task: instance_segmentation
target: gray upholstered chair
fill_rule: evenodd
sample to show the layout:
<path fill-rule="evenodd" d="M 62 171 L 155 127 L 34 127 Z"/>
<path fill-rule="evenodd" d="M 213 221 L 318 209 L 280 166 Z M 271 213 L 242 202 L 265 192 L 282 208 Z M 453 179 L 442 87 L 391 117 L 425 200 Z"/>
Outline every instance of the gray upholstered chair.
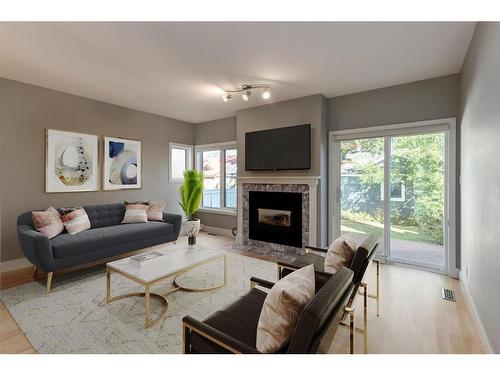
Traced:
<path fill-rule="evenodd" d="M 380 305 L 380 266 L 379 262 L 373 259 L 376 253 L 378 242 L 376 235 L 370 235 L 365 240 L 358 248 L 354 257 L 348 268 L 352 270 L 354 274 L 353 279 L 354 287 L 347 306 L 351 307 L 357 294 L 362 292 L 363 296 L 364 311 L 363 314 L 363 328 L 358 327 L 356 330 L 364 335 L 364 352 L 368 353 L 368 320 L 367 316 L 368 312 L 367 299 L 372 298 L 376 299 L 377 307 L 377 316 L 379 316 Z M 297 269 L 313 264 L 315 269 L 316 283 L 316 288 L 321 288 L 322 285 L 329 280 L 331 274 L 325 272 L 324 263 L 325 259 L 323 255 L 317 253 L 327 253 L 328 248 L 322 248 L 307 246 L 305 254 L 301 255 L 294 262 L 278 262 L 278 278 L 281 278 Z M 366 271 L 370 263 L 375 261 L 376 267 L 376 295 L 368 294 L 368 286 L 365 277 Z"/>
<path fill-rule="evenodd" d="M 203 321 L 199 321 L 189 316 L 183 317 L 183 339 L 184 353 L 191 354 L 212 354 L 237 353 L 256 354 L 260 353 L 256 348 L 257 327 L 264 300 L 268 294 L 259 287 L 270 289 L 274 283 L 256 278 L 251 278 L 251 288 L 249 292 L 231 304 L 213 314 Z M 328 353 L 333 339 L 344 313 L 348 314 L 350 318 L 350 352 L 354 353 L 354 310 L 347 306 L 354 287 L 352 281 L 354 273 L 347 268 L 343 268 L 329 279 L 316 293 L 300 314 L 298 322 L 290 341 L 291 342 L 278 353 L 298 354 L 311 353 Z"/>

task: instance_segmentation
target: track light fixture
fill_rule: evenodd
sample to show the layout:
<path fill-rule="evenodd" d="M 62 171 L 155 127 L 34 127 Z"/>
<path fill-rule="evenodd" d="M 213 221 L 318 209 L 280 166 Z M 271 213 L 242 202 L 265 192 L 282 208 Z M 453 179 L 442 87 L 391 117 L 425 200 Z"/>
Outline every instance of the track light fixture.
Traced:
<path fill-rule="evenodd" d="M 262 96 L 263 99 L 269 99 L 271 95 L 270 92 L 270 86 L 263 84 L 244 84 L 240 88 L 228 90 L 225 90 L 225 92 L 222 96 L 223 101 L 226 103 L 232 98 L 232 93 L 242 93 L 242 98 L 244 101 L 248 101 L 253 89 L 264 89 Z"/>

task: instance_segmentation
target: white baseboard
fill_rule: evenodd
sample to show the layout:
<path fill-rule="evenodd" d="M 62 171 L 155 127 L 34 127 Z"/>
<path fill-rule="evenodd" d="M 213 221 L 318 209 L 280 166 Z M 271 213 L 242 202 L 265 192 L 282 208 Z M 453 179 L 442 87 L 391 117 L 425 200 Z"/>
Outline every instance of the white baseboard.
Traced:
<path fill-rule="evenodd" d="M 221 228 L 217 227 L 208 226 L 204 225 L 202 229 L 202 231 L 212 234 L 219 235 L 227 236 L 229 237 L 233 237 L 232 232 L 230 229 Z"/>
<path fill-rule="evenodd" d="M 461 271 L 459 274 L 459 280 L 464 290 L 467 301 L 466 303 L 468 304 L 473 315 L 474 322 L 480 334 L 483 345 L 489 354 L 493 354 L 494 352 L 483 325 L 475 305 L 469 289 L 467 285 L 464 281 L 463 274 Z"/>
<path fill-rule="evenodd" d="M 15 270 L 25 268 L 32 266 L 33 266 L 30 261 L 26 258 L 20 258 L 13 260 L 4 262 L 0 262 L 0 272 L 6 272 Z"/>

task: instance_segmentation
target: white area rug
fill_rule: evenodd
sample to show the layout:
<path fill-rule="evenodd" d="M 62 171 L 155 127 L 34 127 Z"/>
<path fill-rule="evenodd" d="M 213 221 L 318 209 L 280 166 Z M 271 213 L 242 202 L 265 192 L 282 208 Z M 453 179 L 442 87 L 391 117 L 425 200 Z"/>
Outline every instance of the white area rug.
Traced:
<path fill-rule="evenodd" d="M 91 270 L 55 277 L 51 293 L 46 295 L 44 282 L 36 282 L 1 291 L 0 297 L 37 352 L 42 353 L 182 353 L 182 337 L 181 320 L 186 314 L 201 320 L 249 291 L 249 277 L 254 276 L 269 280 L 276 280 L 276 264 L 248 257 L 227 253 L 228 277 L 226 286 L 212 291 L 204 292 L 194 292 L 178 291 L 168 297 L 169 305 L 165 317 L 151 328 L 144 328 L 144 298 L 134 297 L 114 301 L 109 304 L 105 303 L 105 280 L 104 267 L 95 268 Z M 222 261 L 208 264 L 193 270 L 177 279 L 184 284 L 198 287 L 220 281 L 222 276 Z M 116 274 L 112 274 L 112 285 L 113 295 L 136 291 L 143 291 L 140 286 Z M 167 292 L 171 287 L 171 280 L 165 280 L 152 289 L 155 292 Z M 161 303 L 153 297 L 151 303 L 152 319 L 161 309 Z"/>

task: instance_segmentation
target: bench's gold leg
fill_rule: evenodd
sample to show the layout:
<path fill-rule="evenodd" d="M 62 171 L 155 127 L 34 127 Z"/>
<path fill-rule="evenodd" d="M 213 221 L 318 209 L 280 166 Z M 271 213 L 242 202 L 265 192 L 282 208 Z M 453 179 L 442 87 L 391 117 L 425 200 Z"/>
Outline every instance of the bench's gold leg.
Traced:
<path fill-rule="evenodd" d="M 49 294 L 51 287 L 53 275 L 53 272 L 49 272 L 47 275 L 47 281 L 46 290 L 47 294 Z"/>

